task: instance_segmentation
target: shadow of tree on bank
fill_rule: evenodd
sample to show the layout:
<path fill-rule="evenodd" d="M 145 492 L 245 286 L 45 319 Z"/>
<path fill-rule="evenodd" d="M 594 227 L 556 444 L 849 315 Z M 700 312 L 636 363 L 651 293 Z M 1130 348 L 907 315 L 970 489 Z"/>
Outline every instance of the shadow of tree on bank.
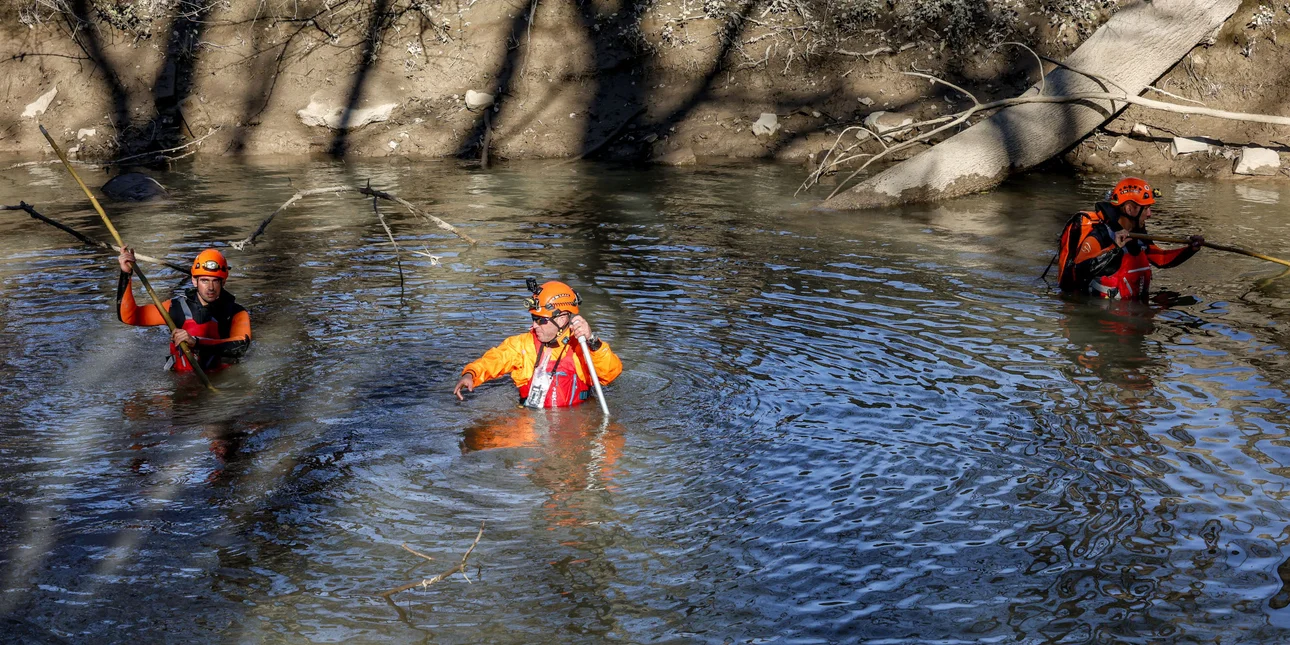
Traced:
<path fill-rule="evenodd" d="M 181 142 L 184 130 L 188 130 L 189 136 L 194 136 L 182 113 L 181 106 L 193 90 L 198 44 L 209 23 L 208 19 L 216 4 L 214 0 L 183 0 L 175 6 L 164 57 L 153 87 L 154 112 L 149 125 L 150 135 L 146 150 L 159 150 L 176 146 Z"/>
<path fill-rule="evenodd" d="M 118 139 L 122 138 L 130 126 L 129 117 L 129 94 L 114 66 L 106 57 L 103 44 L 97 28 L 92 21 L 90 14 L 92 6 L 89 0 L 72 0 L 69 6 L 69 11 L 61 15 L 71 40 L 84 52 L 99 73 L 103 75 L 103 82 L 112 106 L 110 118 Z"/>
<path fill-rule="evenodd" d="M 349 143 L 349 128 L 352 124 L 353 113 L 362 99 L 366 82 L 375 65 L 377 52 L 391 23 L 391 15 L 388 11 L 391 0 L 375 0 L 366 31 L 360 63 L 352 76 L 350 87 L 345 103 L 340 124 L 334 135 L 328 154 L 333 158 L 341 159 L 345 157 Z"/>

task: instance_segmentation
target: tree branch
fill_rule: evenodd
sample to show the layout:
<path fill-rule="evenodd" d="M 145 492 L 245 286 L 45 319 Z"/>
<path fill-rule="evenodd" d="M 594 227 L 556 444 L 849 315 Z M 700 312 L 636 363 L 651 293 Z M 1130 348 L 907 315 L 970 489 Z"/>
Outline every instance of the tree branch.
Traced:
<path fill-rule="evenodd" d="M 66 225 L 41 214 L 25 202 L 15 206 L 9 205 L 0 205 L 0 211 L 6 211 L 21 210 L 27 212 L 32 218 L 42 221 L 71 235 L 88 246 L 119 253 L 120 247 L 90 238 Z M 190 270 L 186 267 L 146 255 L 135 253 L 135 259 L 167 267 L 185 275 L 190 275 Z"/>

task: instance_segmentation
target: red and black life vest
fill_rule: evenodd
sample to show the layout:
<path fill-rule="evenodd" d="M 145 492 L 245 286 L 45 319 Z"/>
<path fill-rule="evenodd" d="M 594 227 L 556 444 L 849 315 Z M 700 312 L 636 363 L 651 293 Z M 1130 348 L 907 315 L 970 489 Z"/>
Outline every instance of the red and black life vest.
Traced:
<path fill-rule="evenodd" d="M 192 288 L 183 295 L 174 297 L 170 302 L 169 311 L 176 325 L 189 333 L 192 337 L 206 341 L 218 341 L 227 337 L 230 332 L 233 315 L 245 310 L 233 300 L 232 295 L 225 292 L 214 302 L 203 306 Z M 220 343 L 204 343 L 199 341 L 193 351 L 204 372 L 218 371 L 229 365 L 222 359 L 227 355 L 234 357 L 244 351 L 249 341 L 228 341 Z M 167 362 L 167 367 L 178 372 L 190 372 L 194 369 L 176 345 L 170 343 L 170 358 Z"/>
<path fill-rule="evenodd" d="M 1145 299 L 1149 291 L 1152 275 L 1152 268 L 1149 260 L 1147 245 L 1138 240 L 1131 240 L 1126 244 L 1117 270 L 1110 275 L 1095 277 L 1089 285 L 1091 292 L 1104 298 L 1129 300 L 1136 299 Z"/>
<path fill-rule="evenodd" d="M 576 364 L 586 362 L 573 345 L 579 341 L 572 340 L 558 348 L 545 346 L 533 335 L 533 340 L 537 356 L 534 371 L 545 370 L 551 372 L 552 382 L 543 404 L 545 408 L 576 406 L 589 400 L 591 383 L 578 377 Z M 533 381 L 531 377 L 529 382 L 518 388 L 521 402 L 527 401 Z M 556 352 L 556 361 L 552 366 L 549 352 Z M 583 368 L 584 373 L 590 374 L 584 363 Z"/>

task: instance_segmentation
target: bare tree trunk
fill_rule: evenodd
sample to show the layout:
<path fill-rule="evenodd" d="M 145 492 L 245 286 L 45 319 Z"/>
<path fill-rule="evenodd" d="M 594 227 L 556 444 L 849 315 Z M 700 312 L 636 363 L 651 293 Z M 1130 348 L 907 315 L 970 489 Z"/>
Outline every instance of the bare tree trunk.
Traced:
<path fill-rule="evenodd" d="M 1109 100 L 1091 100 L 1073 103 L 1033 103 L 1006 108 L 917 156 L 896 165 L 825 201 L 823 207 L 839 209 L 879 208 L 906 203 L 937 201 L 991 189 L 1003 181 L 1009 174 L 1030 169 L 1069 148 L 1127 105 Z M 1116 14 L 1065 60 L 1066 65 L 1111 79 L 1131 95 L 1139 94 L 1231 16 L 1241 0 L 1156 0 L 1134 4 Z M 1085 75 L 1060 67 L 1046 75 L 1046 95 L 1055 96 L 1113 91 Z M 1022 96 L 1038 95 L 1038 85 Z"/>

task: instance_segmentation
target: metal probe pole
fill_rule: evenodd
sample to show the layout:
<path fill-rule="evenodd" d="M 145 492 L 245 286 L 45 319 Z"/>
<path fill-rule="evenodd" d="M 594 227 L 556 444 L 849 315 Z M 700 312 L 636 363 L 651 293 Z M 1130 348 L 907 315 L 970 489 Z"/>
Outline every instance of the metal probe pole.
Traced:
<path fill-rule="evenodd" d="M 603 395 L 603 392 L 592 360 L 592 356 L 585 337 L 578 337 L 582 350 L 598 400 L 604 416 L 608 417 L 610 413 Z"/>

